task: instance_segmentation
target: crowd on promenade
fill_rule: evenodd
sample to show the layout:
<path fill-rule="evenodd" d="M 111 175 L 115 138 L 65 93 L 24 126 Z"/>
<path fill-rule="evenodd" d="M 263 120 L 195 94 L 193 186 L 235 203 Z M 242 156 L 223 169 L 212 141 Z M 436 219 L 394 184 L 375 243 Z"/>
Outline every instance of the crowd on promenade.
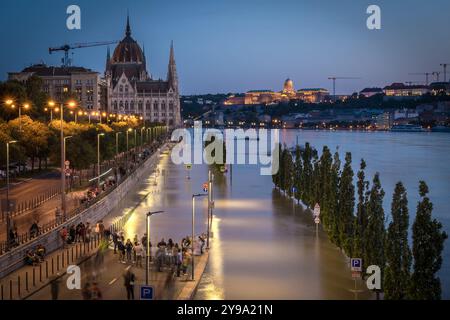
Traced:
<path fill-rule="evenodd" d="M 176 272 L 177 277 L 180 277 L 181 273 L 186 274 L 191 263 L 192 255 L 199 255 L 203 254 L 206 242 L 206 235 L 201 235 L 194 241 L 193 252 L 192 249 L 192 237 L 184 237 L 178 244 L 171 239 L 166 242 L 164 238 L 153 248 L 153 244 L 149 241 L 150 249 L 150 259 L 153 263 L 157 271 L 160 272 L 165 268 Z M 115 232 L 111 235 L 114 254 L 118 254 L 118 259 L 120 263 L 129 264 L 142 268 L 145 263 L 147 255 L 147 234 L 144 234 L 140 240 L 137 234 L 133 240 L 126 239 L 123 232 Z"/>

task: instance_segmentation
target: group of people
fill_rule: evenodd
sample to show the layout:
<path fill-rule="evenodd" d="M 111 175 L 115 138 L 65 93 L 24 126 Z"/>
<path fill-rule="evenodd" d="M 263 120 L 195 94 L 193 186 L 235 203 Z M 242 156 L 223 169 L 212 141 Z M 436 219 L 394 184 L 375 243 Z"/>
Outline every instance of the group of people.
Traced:
<path fill-rule="evenodd" d="M 79 242 L 84 243 L 88 243 L 95 234 L 102 235 L 104 236 L 106 231 L 105 227 L 102 221 L 99 221 L 93 228 L 89 222 L 85 223 L 81 222 L 77 225 L 72 225 L 68 227 L 68 228 L 64 226 L 60 231 L 60 236 L 64 246 L 66 244 L 71 244 Z"/>
<path fill-rule="evenodd" d="M 194 252 L 192 252 L 192 237 L 184 237 L 180 243 L 175 243 L 171 238 L 166 242 L 163 238 L 157 245 L 154 257 L 154 264 L 158 272 L 162 272 L 163 267 L 167 267 L 171 270 L 176 270 L 177 277 L 181 277 L 181 273 L 186 274 L 188 269 L 191 264 L 193 254 L 203 254 L 206 238 L 205 234 L 198 237 L 198 241 L 194 241 Z M 143 267 L 143 263 L 147 256 L 147 233 L 140 240 L 136 234 L 134 240 L 126 239 L 123 232 L 115 232 L 111 234 L 114 247 L 114 254 L 119 254 L 119 262 L 132 264 L 138 267 Z M 150 255 L 152 248 L 152 243 L 150 243 Z"/>
<path fill-rule="evenodd" d="M 44 246 L 40 244 L 37 246 L 34 251 L 32 250 L 28 250 L 25 255 L 25 264 L 31 266 L 35 266 L 44 261 L 46 250 Z"/>

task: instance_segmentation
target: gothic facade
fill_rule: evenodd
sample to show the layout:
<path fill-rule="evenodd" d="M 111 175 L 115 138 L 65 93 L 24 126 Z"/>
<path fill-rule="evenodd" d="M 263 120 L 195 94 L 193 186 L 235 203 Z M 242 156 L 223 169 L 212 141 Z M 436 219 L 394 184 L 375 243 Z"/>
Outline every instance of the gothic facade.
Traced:
<path fill-rule="evenodd" d="M 145 52 L 131 36 L 131 30 L 129 18 L 127 18 L 125 38 L 116 46 L 112 58 L 108 49 L 105 75 L 108 112 L 119 114 L 141 116 L 147 121 L 164 124 L 172 128 L 181 126 L 180 98 L 177 73 L 173 43 L 171 44 L 167 76 L 166 80 L 154 80 L 151 75 L 147 70 L 147 63 Z"/>

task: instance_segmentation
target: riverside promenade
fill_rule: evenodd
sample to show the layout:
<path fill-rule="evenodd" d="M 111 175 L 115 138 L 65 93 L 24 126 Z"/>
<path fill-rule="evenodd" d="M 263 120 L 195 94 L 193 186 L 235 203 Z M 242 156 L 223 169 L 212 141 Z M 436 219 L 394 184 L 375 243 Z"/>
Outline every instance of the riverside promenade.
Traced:
<path fill-rule="evenodd" d="M 52 299 L 52 289 L 58 288 L 58 300 L 79 300 L 83 298 L 81 290 L 69 290 L 66 285 L 67 277 L 66 270 L 69 265 L 79 265 L 81 272 L 82 284 L 95 282 L 102 293 L 102 298 L 108 300 L 122 300 L 127 298 L 123 282 L 123 275 L 130 267 L 136 276 L 135 293 L 135 298 L 139 300 L 139 287 L 145 283 L 145 269 L 141 266 L 136 266 L 131 263 L 124 264 L 119 262 L 111 247 L 105 252 L 100 263 L 97 256 L 98 238 L 88 244 L 79 243 L 68 246 L 64 249 L 59 249 L 48 255 L 43 263 L 34 267 L 29 266 L 21 268 L 1 280 L 2 292 L 2 299 L 6 300 L 13 299 L 47 300 Z M 150 264 L 149 284 L 154 287 L 154 300 L 177 299 L 185 300 L 192 298 L 207 264 L 210 253 L 206 251 L 203 255 L 195 257 L 196 266 L 195 271 L 195 281 L 191 281 L 191 273 L 189 267 L 186 275 L 177 276 L 173 269 L 166 267 L 161 272 L 157 272 L 153 263 Z M 131 230 L 135 222 L 132 220 L 141 214 L 137 208 L 141 205 L 145 206 L 145 200 L 148 195 L 140 195 L 139 198 L 133 199 L 122 208 L 122 204 L 103 218 L 104 224 L 107 228 L 111 226 L 115 230 L 124 230 L 128 237 L 135 235 Z M 151 166 L 142 173 L 145 179 L 135 185 L 139 186 L 149 176 L 151 176 L 162 160 L 162 155 L 159 155 Z M 159 185 L 151 193 L 160 194 L 165 192 Z M 162 148 L 161 154 L 167 155 L 166 149 Z M 169 179 L 161 175 L 159 179 Z"/>

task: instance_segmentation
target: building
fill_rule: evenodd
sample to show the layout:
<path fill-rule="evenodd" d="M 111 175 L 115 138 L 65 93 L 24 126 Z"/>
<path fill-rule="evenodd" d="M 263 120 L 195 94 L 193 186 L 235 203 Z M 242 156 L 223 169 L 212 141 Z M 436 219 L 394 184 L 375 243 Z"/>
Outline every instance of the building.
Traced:
<path fill-rule="evenodd" d="M 326 101 L 329 96 L 329 91 L 325 89 L 321 88 L 306 88 L 297 91 L 297 97 L 298 99 L 308 103 L 321 103 Z"/>
<path fill-rule="evenodd" d="M 82 67 L 58 67 L 48 66 L 44 64 L 35 64 L 17 73 L 8 73 L 8 79 L 18 81 L 23 83 L 33 76 L 37 76 L 43 80 L 42 91 L 46 92 L 56 102 L 61 103 L 70 96 L 76 95 L 82 107 L 91 110 L 97 110 L 106 109 L 106 105 L 101 98 L 101 87 L 99 73 Z"/>
<path fill-rule="evenodd" d="M 384 94 L 383 89 L 379 88 L 364 88 L 360 93 L 360 95 L 365 96 L 363 97 L 369 98 L 375 95 L 382 94 Z"/>
<path fill-rule="evenodd" d="M 129 16 L 127 19 L 125 36 L 115 49 L 112 58 L 108 49 L 106 64 L 105 79 L 107 83 L 107 91 L 108 111 L 112 113 L 135 115 L 143 117 L 146 121 L 162 123 L 170 127 L 177 127 L 181 125 L 180 101 L 178 79 L 173 43 L 170 48 L 170 53 L 166 80 L 155 80 L 148 71 L 145 52 L 132 37 Z"/>
<path fill-rule="evenodd" d="M 389 86 L 386 86 L 383 90 L 386 96 L 389 97 L 419 97 L 426 94 L 430 92 L 430 88 L 428 86 L 422 85 L 406 85 L 402 83 L 394 83 Z"/>
<path fill-rule="evenodd" d="M 450 82 L 435 82 L 430 84 L 430 88 L 432 96 L 433 95 L 440 95 L 438 96 L 446 95 L 450 95 Z"/>
<path fill-rule="evenodd" d="M 384 112 L 376 117 L 375 124 L 377 130 L 390 130 L 393 125 L 393 118 L 392 113 L 388 112 Z"/>

